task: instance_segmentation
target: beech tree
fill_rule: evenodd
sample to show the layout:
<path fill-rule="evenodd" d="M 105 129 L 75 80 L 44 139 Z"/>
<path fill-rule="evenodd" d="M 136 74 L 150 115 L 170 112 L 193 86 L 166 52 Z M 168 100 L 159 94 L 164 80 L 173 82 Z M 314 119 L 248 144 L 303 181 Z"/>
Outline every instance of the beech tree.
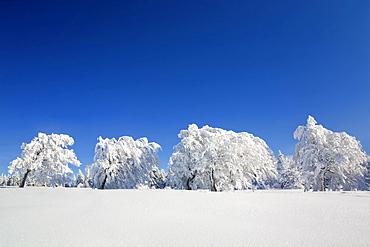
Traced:
<path fill-rule="evenodd" d="M 96 145 L 95 152 L 94 163 L 87 168 L 87 174 L 91 175 L 93 187 L 102 189 L 107 188 L 129 189 L 134 188 L 139 185 L 144 185 L 151 186 L 151 175 L 154 170 L 158 170 L 159 162 L 158 152 L 161 148 L 160 145 L 154 142 L 148 142 L 148 138 L 140 138 L 136 140 L 128 136 L 123 136 L 117 140 L 114 138 L 111 139 L 99 137 Z"/>
<path fill-rule="evenodd" d="M 304 184 L 306 190 L 312 189 L 315 191 L 323 191 L 327 189 L 334 190 L 351 190 L 358 189 L 360 190 L 369 188 L 365 178 L 367 171 L 366 166 L 369 161 L 369 157 L 362 149 L 360 142 L 353 137 L 344 132 L 333 132 L 325 128 L 321 125 L 317 125 L 316 120 L 309 115 L 306 126 L 299 126 L 294 133 L 294 138 L 300 141 L 296 145 L 294 157 L 296 164 L 300 165 L 302 169 Z"/>
<path fill-rule="evenodd" d="M 178 189 L 186 189 L 190 190 L 203 189 L 209 189 L 213 191 L 219 191 L 237 189 L 246 189 L 265 188 L 275 182 L 276 176 L 276 160 L 271 150 L 263 140 L 246 132 L 238 133 L 217 128 L 206 126 L 199 129 L 197 125 L 193 124 L 186 130 L 182 130 L 179 135 L 182 140 L 177 144 L 169 162 L 168 185 Z"/>
<path fill-rule="evenodd" d="M 32 181 L 36 183 L 47 184 L 53 183 L 53 185 L 58 184 L 62 185 L 66 183 L 68 179 L 73 173 L 71 169 L 67 166 L 70 164 L 77 166 L 81 164 L 78 160 L 73 150 L 67 147 L 73 145 L 74 141 L 72 137 L 64 134 L 54 134 L 48 135 L 44 133 L 38 133 L 38 136 L 33 139 L 30 143 L 23 143 L 21 146 L 22 150 L 21 158 L 17 158 L 10 163 L 9 169 L 9 173 L 17 173 L 21 176 L 20 187 L 24 187 L 26 183 L 27 178 L 32 177 Z"/>

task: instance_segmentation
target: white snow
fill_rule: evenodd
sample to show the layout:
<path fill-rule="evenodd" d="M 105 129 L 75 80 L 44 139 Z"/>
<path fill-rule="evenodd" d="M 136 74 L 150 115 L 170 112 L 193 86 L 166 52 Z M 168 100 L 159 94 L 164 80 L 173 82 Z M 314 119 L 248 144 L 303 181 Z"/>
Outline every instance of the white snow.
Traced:
<path fill-rule="evenodd" d="M 304 192 L 300 190 L 276 190 L 223 192 L 165 190 L 101 190 L 70 188 L 42 188 L 28 187 L 23 189 L 15 188 L 0 188 L 0 246 L 7 246 L 370 246 L 370 192 Z"/>
<path fill-rule="evenodd" d="M 264 140 L 246 132 L 237 133 L 231 130 L 227 131 L 220 128 L 212 128 L 207 125 L 200 128 L 195 124 L 190 124 L 187 130 L 181 130 L 178 136 L 182 140 L 174 147 L 174 151 L 169 161 L 168 168 L 167 185 L 173 188 L 198 190 L 196 189 L 209 189 L 215 191 L 221 191 L 238 189 L 239 190 L 250 188 L 265 188 L 275 183 L 276 179 L 276 160 L 273 153 Z"/>

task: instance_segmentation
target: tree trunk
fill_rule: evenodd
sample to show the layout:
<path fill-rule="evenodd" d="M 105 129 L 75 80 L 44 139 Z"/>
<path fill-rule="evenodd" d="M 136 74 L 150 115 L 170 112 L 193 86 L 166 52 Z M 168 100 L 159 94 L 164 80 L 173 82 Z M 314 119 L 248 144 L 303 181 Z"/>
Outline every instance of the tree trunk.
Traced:
<path fill-rule="evenodd" d="M 190 186 L 190 182 L 192 182 L 196 175 L 194 174 L 193 174 L 191 179 L 190 177 L 187 181 L 187 190 L 192 190 Z"/>
<path fill-rule="evenodd" d="M 326 191 L 325 186 L 326 188 L 326 178 L 324 177 L 322 178 L 321 179 L 321 184 L 320 188 L 321 186 L 320 191 Z"/>
<path fill-rule="evenodd" d="M 22 188 L 25 186 L 25 183 L 28 175 L 31 170 L 28 169 L 24 175 L 19 187 Z"/>
<path fill-rule="evenodd" d="M 107 174 L 106 174 L 102 183 L 99 189 L 104 189 L 106 182 L 107 178 Z"/>
<path fill-rule="evenodd" d="M 326 181 L 327 183 L 326 177 L 324 177 L 323 182 L 323 191 L 326 191 Z"/>
<path fill-rule="evenodd" d="M 211 173 L 211 178 L 212 186 L 211 191 L 217 191 L 215 183 L 214 171 L 212 168 Z"/>

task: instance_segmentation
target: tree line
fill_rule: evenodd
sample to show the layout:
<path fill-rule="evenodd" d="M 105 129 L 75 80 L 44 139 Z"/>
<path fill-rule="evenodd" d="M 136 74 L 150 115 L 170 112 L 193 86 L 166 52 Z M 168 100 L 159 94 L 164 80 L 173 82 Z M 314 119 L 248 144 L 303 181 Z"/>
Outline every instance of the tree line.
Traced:
<path fill-rule="evenodd" d="M 370 190 L 370 157 L 366 154 L 358 140 L 344 132 L 333 132 L 318 124 L 314 118 L 309 115 L 306 126 L 298 126 L 294 133 L 294 138 L 298 140 L 293 156 L 285 156 L 279 151 L 277 159 L 264 140 L 246 132 L 238 133 L 208 126 L 200 128 L 194 124 L 179 133 L 180 142 L 176 145 L 168 164 L 168 172 L 159 169 L 159 160 L 158 153 L 161 149 L 160 145 L 145 138 L 134 139 L 128 136 L 124 136 L 117 139 L 99 137 L 95 149 L 94 162 L 86 167 L 85 174 L 80 170 L 75 176 L 68 165 L 81 166 L 73 150 L 69 148 L 74 142 L 73 138 L 64 134 L 48 134 L 40 133 L 29 143 L 23 143 L 21 156 L 10 162 L 9 175 L 0 175 L 0 186 L 43 186 L 88 187 L 102 189 L 131 189 L 145 187 L 161 189 L 167 187 L 177 189 L 194 190 L 198 189 L 216 191 L 281 188 L 282 189 L 300 189 L 317 191 L 334 190 Z"/>

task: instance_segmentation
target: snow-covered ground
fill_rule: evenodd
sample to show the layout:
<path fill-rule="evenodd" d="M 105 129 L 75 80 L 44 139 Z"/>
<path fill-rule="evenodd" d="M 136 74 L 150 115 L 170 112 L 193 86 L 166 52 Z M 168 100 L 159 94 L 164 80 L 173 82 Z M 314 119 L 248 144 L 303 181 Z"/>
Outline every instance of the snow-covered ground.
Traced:
<path fill-rule="evenodd" d="M 23 189 L 15 188 L 0 188 L 0 246 L 7 246 L 370 246 L 370 192 L 344 192 L 306 193 L 296 190 L 281 190 L 222 192 L 159 190 L 101 190 L 66 188 L 28 188 Z"/>

